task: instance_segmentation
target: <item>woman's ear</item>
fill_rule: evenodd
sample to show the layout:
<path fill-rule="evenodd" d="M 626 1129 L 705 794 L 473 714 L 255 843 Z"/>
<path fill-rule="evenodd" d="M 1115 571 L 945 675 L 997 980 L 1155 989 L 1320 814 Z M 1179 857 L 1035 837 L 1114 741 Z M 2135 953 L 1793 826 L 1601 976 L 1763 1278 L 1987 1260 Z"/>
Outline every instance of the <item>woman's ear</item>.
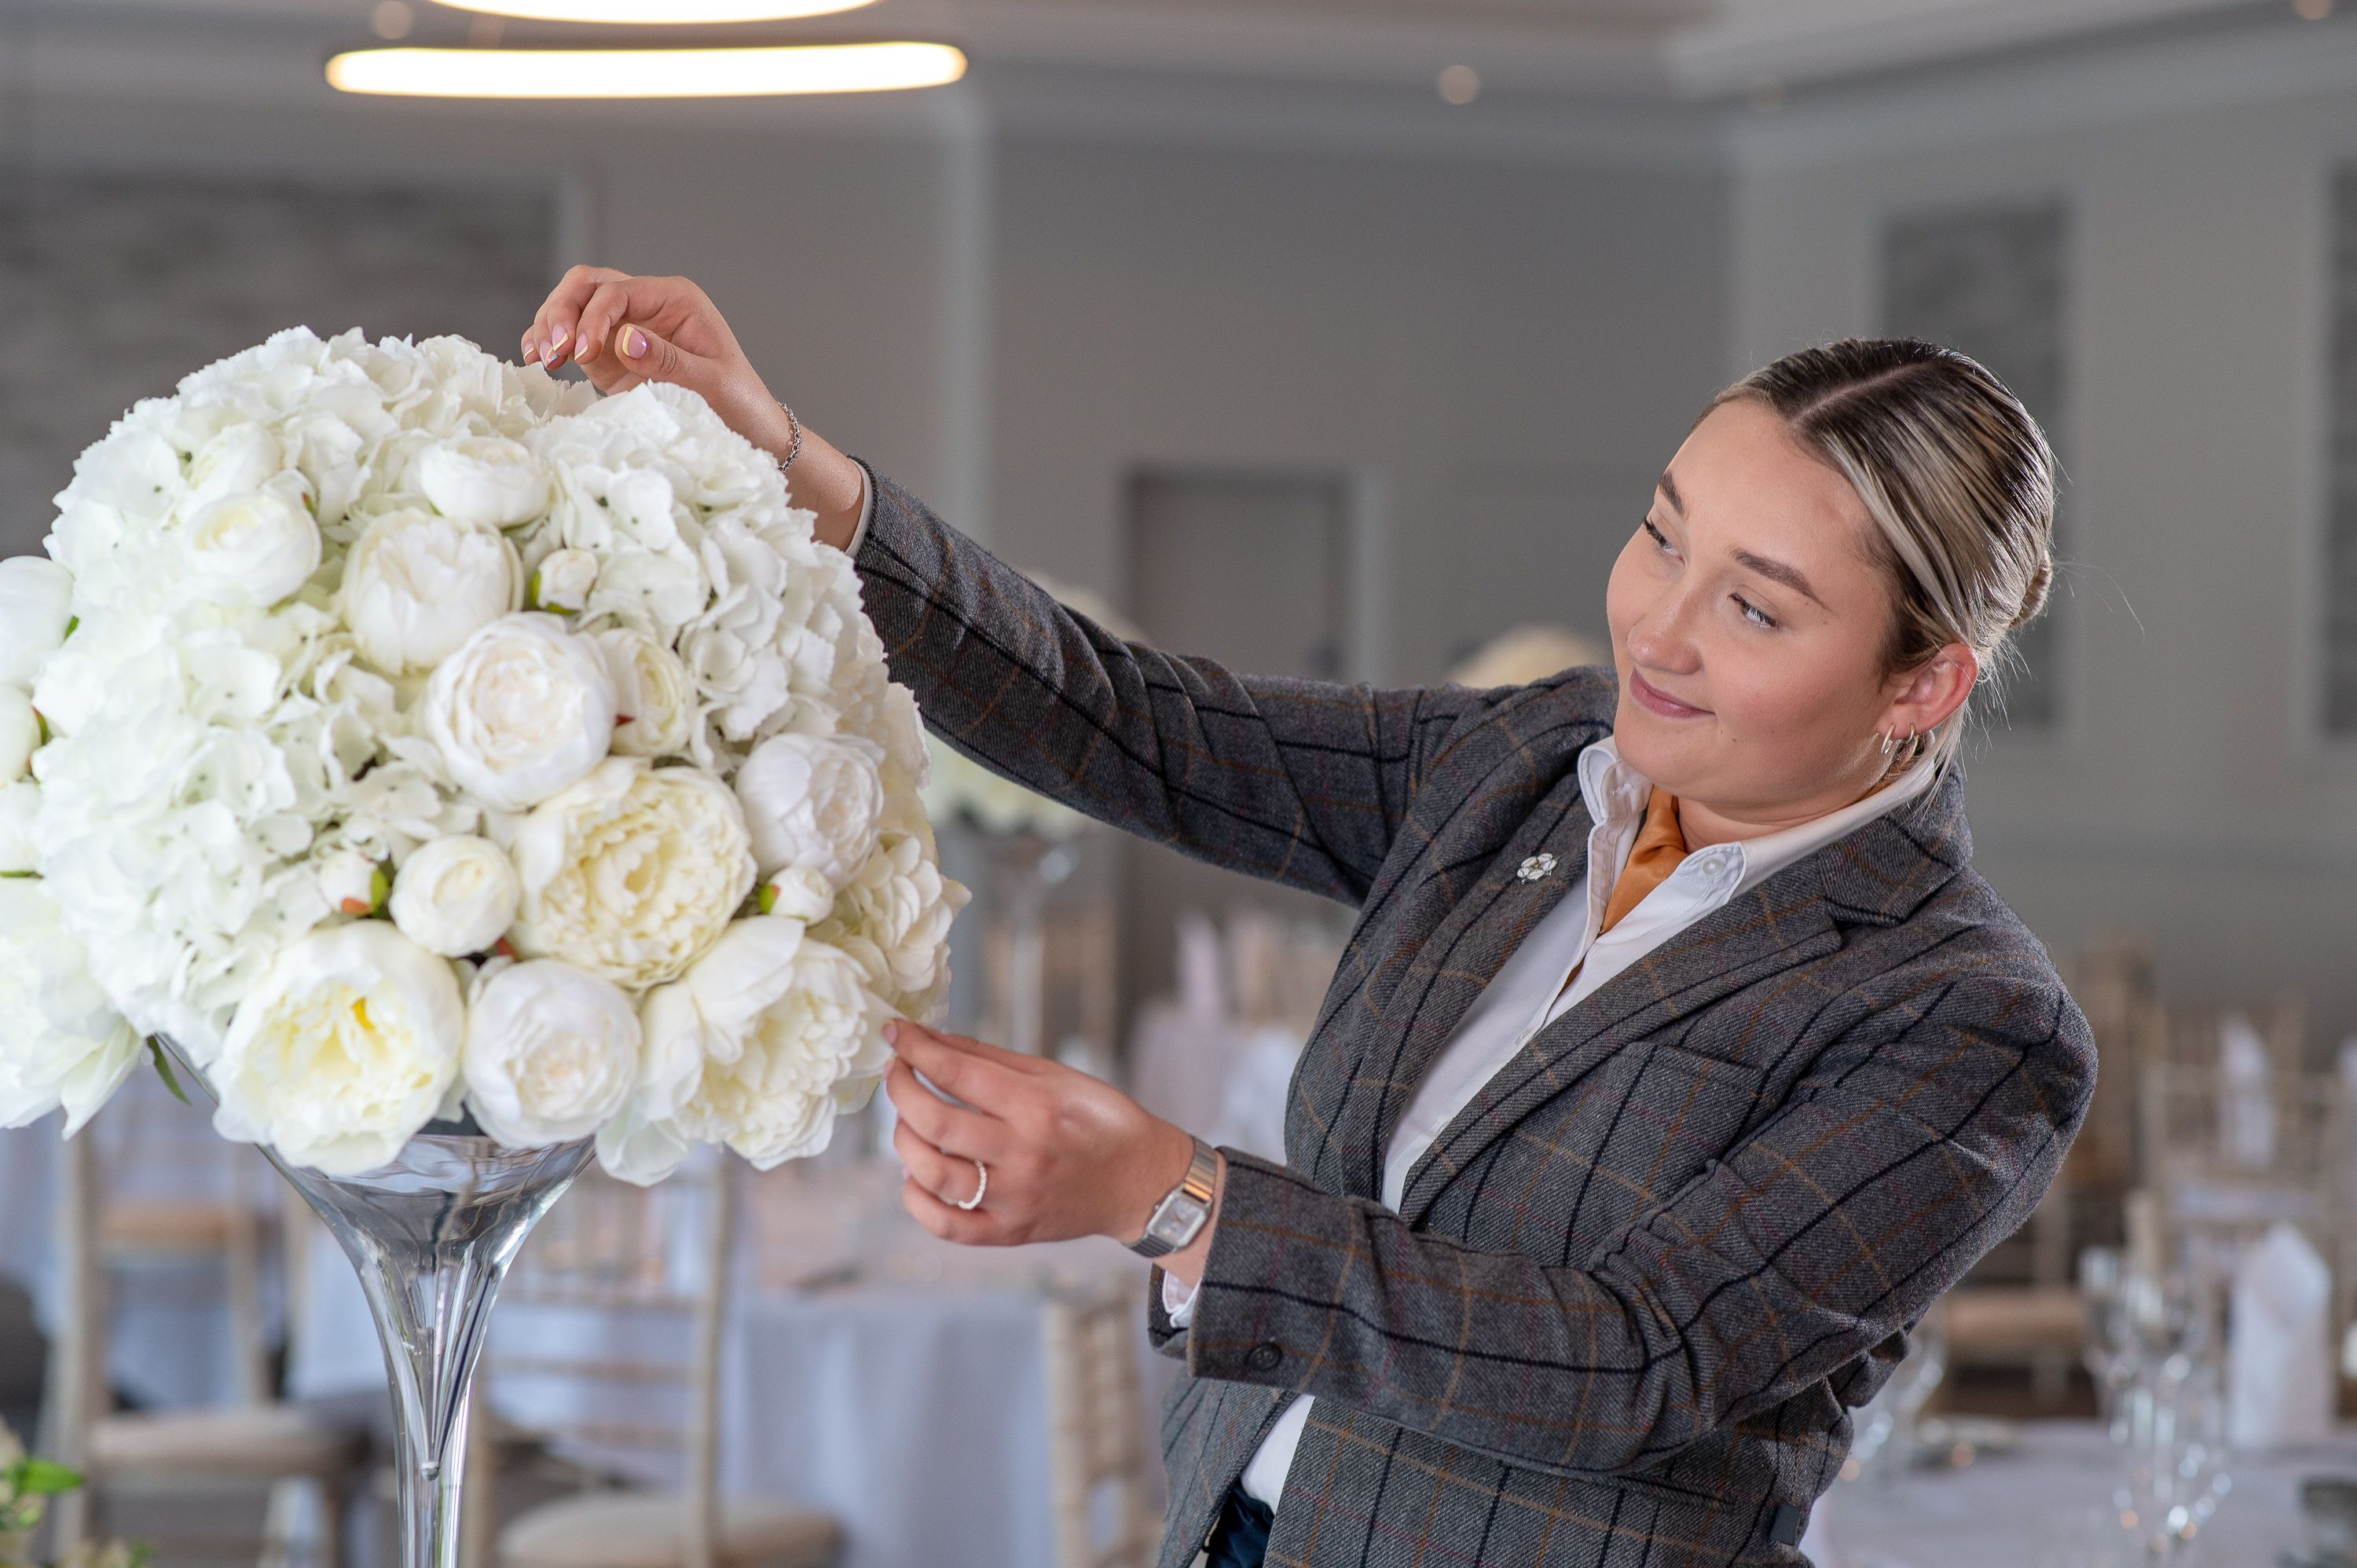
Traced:
<path fill-rule="evenodd" d="M 1977 655 L 1964 644 L 1952 641 L 1910 674 L 1900 676 L 1900 690 L 1885 712 L 1883 728 L 1900 736 L 1926 734 L 1945 723 L 1962 708 L 1977 681 L 1981 670 Z"/>

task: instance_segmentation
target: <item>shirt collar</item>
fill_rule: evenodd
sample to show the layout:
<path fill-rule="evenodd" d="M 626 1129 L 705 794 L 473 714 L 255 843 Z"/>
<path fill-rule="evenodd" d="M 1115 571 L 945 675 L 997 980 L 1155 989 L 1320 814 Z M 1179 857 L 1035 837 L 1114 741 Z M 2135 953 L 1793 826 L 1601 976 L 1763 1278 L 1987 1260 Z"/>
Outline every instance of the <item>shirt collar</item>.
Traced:
<path fill-rule="evenodd" d="M 1811 854 L 1917 799 L 1931 788 L 1935 777 L 1935 764 L 1928 756 L 1891 784 L 1846 807 L 1791 828 L 1712 848 L 1712 855 L 1730 855 L 1736 874 L 1729 897 L 1741 894 Z M 1583 798 L 1593 822 L 1616 832 L 1634 830 L 1641 817 L 1653 783 L 1620 758 L 1614 737 L 1607 736 L 1582 750 L 1577 770 Z"/>

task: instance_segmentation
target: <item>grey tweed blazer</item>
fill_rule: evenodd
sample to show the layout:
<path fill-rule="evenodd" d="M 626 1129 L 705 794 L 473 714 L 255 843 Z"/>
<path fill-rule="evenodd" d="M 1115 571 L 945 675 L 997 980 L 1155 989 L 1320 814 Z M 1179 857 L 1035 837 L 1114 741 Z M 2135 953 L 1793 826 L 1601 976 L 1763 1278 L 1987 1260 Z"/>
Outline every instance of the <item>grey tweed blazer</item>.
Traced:
<path fill-rule="evenodd" d="M 1249 676 L 1123 642 L 1059 605 L 885 480 L 856 563 L 895 676 L 914 688 L 930 727 L 979 761 L 1102 820 L 1207 860 L 1349 902 L 1361 916 L 1288 1093 L 1285 1165 L 1235 1154 L 1190 1329 L 1149 1306 L 1157 1343 L 1187 1362 L 1163 1425 L 1171 1495 L 1161 1568 L 1192 1560 L 1232 1484 L 1291 1395 L 1318 1399 L 1290 1468 L 1267 1559 L 1276 1566 L 1799 1564 L 1799 1530 L 1847 1452 L 1851 1415 L 1886 1380 L 1919 1316 L 2038 1203 L 2083 1117 L 2095 1073 L 2091 1035 L 2040 945 L 1974 871 L 1959 779 L 1805 858 L 1681 933 L 1562 1015 L 1487 1084 L 1411 1173 L 1399 1213 L 1378 1202 L 1384 1147 L 1420 1079 L 1505 957 L 1583 872 L 1589 822 L 1574 774 L 1579 751 L 1610 731 L 1617 696 L 1610 671 L 1577 670 L 1524 688 L 1388 690 Z M 1559 869 L 1534 883 L 1514 871 L 1543 850 Z"/>

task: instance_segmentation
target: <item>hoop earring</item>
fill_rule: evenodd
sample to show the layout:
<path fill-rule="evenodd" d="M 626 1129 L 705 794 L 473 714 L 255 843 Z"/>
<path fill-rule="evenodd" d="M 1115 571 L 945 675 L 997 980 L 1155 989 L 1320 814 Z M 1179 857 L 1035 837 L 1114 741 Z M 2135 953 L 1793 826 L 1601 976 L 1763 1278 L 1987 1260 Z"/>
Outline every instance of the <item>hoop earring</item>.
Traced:
<path fill-rule="evenodd" d="M 1880 755 L 1887 759 L 1892 755 L 1900 744 L 1896 738 L 1895 726 L 1881 733 Z"/>

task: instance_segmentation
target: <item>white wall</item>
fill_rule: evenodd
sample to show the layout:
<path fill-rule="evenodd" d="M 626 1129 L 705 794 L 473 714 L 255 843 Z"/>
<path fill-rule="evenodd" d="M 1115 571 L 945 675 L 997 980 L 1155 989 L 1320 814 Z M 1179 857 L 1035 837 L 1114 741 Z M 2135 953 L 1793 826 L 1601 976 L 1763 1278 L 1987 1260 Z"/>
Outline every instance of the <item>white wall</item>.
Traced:
<path fill-rule="evenodd" d="M 1878 230 L 1885 213 L 1988 199 L 2060 194 L 2072 213 L 2067 377 L 2071 538 L 2062 596 L 2066 725 L 2050 741 L 2000 736 L 1969 769 L 1979 865 L 2050 944 L 2066 947 L 2101 931 L 2140 933 L 2156 942 L 2164 990 L 2190 998 L 2261 997 L 2287 985 L 2307 990 L 2325 1039 L 2357 1027 L 2357 756 L 2322 745 L 2313 719 L 2329 249 L 2324 220 L 2330 171 L 2357 156 L 2357 102 L 2345 90 L 2256 103 L 2108 115 L 2104 123 L 2007 135 L 2002 83 L 1975 116 L 1969 94 L 1952 94 L 1924 112 L 1975 132 L 1959 145 L 1922 147 L 1893 103 L 1857 118 L 1847 154 L 1834 113 L 1811 130 L 1807 166 L 1762 168 L 1742 179 L 1736 204 L 1733 263 L 1735 360 L 1749 364 L 1826 336 L 1876 329 Z"/>

